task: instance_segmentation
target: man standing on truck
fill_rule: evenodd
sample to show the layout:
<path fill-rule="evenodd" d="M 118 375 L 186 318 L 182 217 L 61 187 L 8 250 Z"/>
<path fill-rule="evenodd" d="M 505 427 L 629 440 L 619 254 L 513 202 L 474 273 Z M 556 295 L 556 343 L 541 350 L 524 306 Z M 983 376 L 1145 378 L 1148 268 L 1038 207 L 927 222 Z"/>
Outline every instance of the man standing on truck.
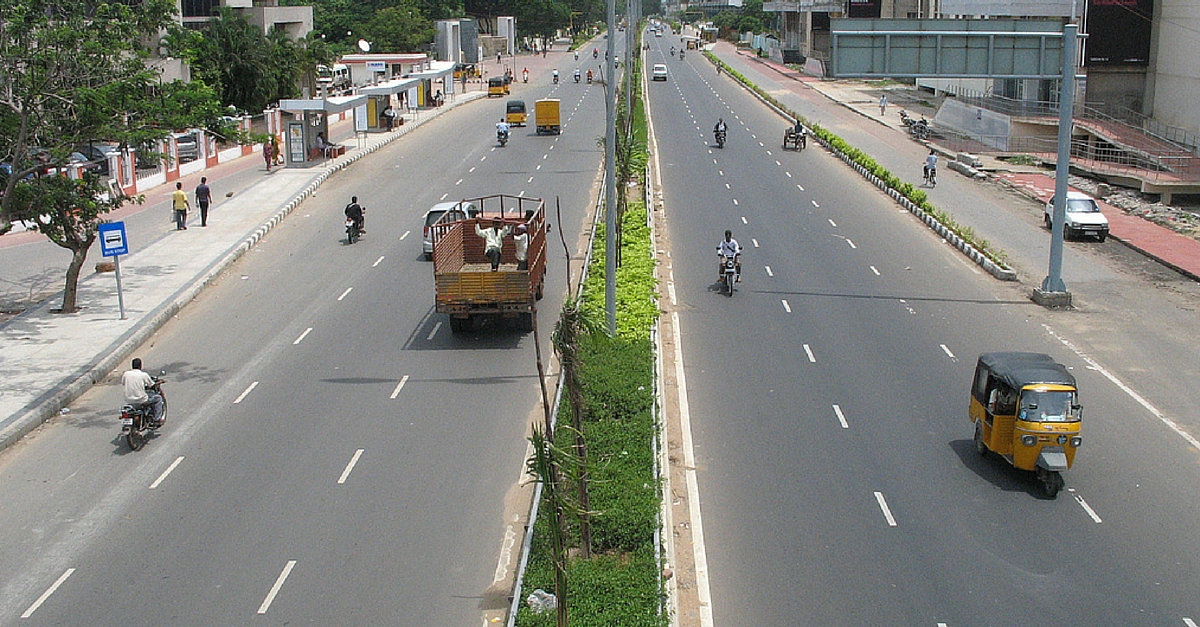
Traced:
<path fill-rule="evenodd" d="M 500 218 L 493 218 L 492 222 L 492 226 L 486 229 L 481 229 L 477 221 L 475 225 L 475 230 L 476 234 L 485 240 L 485 254 L 491 263 L 491 269 L 493 272 L 498 271 L 501 255 L 503 238 L 509 235 L 511 229 L 507 226 L 505 226 Z"/>
<path fill-rule="evenodd" d="M 515 233 L 513 237 L 515 246 L 514 250 L 517 261 L 517 271 L 528 271 L 528 250 L 529 240 L 528 227 L 524 224 L 518 224 L 515 229 Z"/>

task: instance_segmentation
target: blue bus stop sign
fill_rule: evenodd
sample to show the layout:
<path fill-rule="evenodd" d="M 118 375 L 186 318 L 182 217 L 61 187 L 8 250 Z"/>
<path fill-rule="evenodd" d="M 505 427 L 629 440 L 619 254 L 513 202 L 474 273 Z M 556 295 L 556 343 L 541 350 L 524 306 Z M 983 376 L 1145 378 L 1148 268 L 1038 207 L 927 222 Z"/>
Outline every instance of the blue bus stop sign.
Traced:
<path fill-rule="evenodd" d="M 124 223 L 120 221 L 117 222 L 105 223 L 100 224 L 98 228 L 102 255 L 106 257 L 128 254 L 128 245 Z"/>

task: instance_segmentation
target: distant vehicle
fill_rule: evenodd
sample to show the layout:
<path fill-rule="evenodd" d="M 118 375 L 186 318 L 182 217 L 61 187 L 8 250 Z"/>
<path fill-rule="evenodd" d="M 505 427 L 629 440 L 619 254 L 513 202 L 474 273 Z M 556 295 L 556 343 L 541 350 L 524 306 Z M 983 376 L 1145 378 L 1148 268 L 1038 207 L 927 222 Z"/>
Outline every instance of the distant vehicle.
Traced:
<path fill-rule="evenodd" d="M 525 102 L 522 100 L 509 100 L 506 104 L 506 120 L 509 125 L 514 126 L 518 126 L 525 127 L 527 120 L 527 111 Z"/>
<path fill-rule="evenodd" d="M 103 175 L 108 175 L 110 170 L 109 163 L 110 157 L 120 154 L 117 145 L 94 142 L 93 143 L 81 145 L 76 147 L 75 151 L 81 155 L 88 161 L 97 163 L 99 167 L 98 172 Z"/>
<path fill-rule="evenodd" d="M 668 72 L 666 64 L 654 64 L 652 68 L 652 80 L 657 81 L 664 81 L 668 80 Z"/>
<path fill-rule="evenodd" d="M 195 133 L 181 133 L 173 136 L 176 146 L 176 152 L 180 163 L 187 163 L 199 159 L 200 153 L 198 142 Z"/>
<path fill-rule="evenodd" d="M 536 134 L 540 135 L 544 133 L 549 134 L 557 134 L 561 133 L 561 124 L 560 99 L 542 99 L 535 102 L 535 114 Z"/>
<path fill-rule="evenodd" d="M 1104 242 L 1109 232 L 1109 223 L 1094 199 L 1084 193 L 1075 191 L 1068 191 L 1064 230 L 1064 238 L 1077 238 L 1084 235 L 1095 236 L 1099 242 Z M 1054 207 L 1053 198 L 1045 204 L 1044 215 L 1044 222 L 1047 228 L 1051 228 Z"/>
<path fill-rule="evenodd" d="M 479 209 L 472 202 L 442 202 L 435 205 L 426 212 L 423 222 L 423 232 L 422 251 L 427 262 L 433 259 L 433 251 L 435 242 L 431 228 L 434 224 L 441 221 L 450 222 L 476 217 L 479 213 Z"/>
<path fill-rule="evenodd" d="M 347 65 L 336 62 L 333 66 L 317 65 L 317 84 L 327 92 L 339 92 L 351 87 L 350 71 Z"/>

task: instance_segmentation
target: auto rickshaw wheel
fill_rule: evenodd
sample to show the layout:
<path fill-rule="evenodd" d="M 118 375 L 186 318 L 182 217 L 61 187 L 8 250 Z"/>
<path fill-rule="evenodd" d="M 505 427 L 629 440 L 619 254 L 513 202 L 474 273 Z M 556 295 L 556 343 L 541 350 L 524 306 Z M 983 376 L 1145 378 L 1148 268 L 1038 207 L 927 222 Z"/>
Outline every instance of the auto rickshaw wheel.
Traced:
<path fill-rule="evenodd" d="M 980 422 L 976 422 L 975 426 L 975 430 L 973 438 L 975 449 L 980 456 L 986 456 L 988 452 L 987 447 L 983 440 L 982 430 L 982 426 Z"/>
<path fill-rule="evenodd" d="M 1059 492 L 1063 487 L 1065 483 L 1060 472 L 1047 470 L 1040 467 L 1037 470 L 1037 475 L 1042 485 L 1042 493 L 1048 498 L 1052 499 L 1056 498 Z"/>

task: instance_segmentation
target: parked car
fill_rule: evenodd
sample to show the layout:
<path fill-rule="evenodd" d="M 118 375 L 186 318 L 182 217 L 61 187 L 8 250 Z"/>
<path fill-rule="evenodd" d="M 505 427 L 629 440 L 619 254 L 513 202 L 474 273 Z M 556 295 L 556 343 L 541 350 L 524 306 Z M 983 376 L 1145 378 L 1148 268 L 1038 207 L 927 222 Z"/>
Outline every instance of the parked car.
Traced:
<path fill-rule="evenodd" d="M 99 173 L 103 175 L 109 175 L 109 158 L 119 154 L 118 146 L 112 144 L 93 142 L 88 144 L 80 145 L 75 148 L 76 152 L 82 155 L 89 161 L 96 162 L 99 166 Z"/>
<path fill-rule="evenodd" d="M 1095 200 L 1082 192 L 1068 191 L 1063 238 L 1067 239 L 1086 235 L 1095 236 L 1099 242 L 1104 242 L 1109 233 L 1109 224 Z M 1053 210 L 1053 198 L 1045 204 L 1044 221 L 1047 228 L 1051 228 Z"/>
<path fill-rule="evenodd" d="M 435 223 L 442 219 L 445 214 L 452 211 L 455 215 L 445 218 L 450 221 L 473 218 L 479 215 L 479 209 L 471 202 L 442 202 L 435 205 L 426 212 L 423 223 L 423 234 L 422 251 L 426 261 L 432 260 L 434 243 L 430 227 Z"/>
<path fill-rule="evenodd" d="M 179 163 L 185 163 L 199 159 L 200 154 L 197 139 L 195 133 L 182 133 L 173 136 L 175 142 Z"/>
<path fill-rule="evenodd" d="M 668 77 L 667 65 L 659 63 L 661 64 L 654 64 L 652 68 L 652 80 L 657 81 L 666 81 Z"/>

